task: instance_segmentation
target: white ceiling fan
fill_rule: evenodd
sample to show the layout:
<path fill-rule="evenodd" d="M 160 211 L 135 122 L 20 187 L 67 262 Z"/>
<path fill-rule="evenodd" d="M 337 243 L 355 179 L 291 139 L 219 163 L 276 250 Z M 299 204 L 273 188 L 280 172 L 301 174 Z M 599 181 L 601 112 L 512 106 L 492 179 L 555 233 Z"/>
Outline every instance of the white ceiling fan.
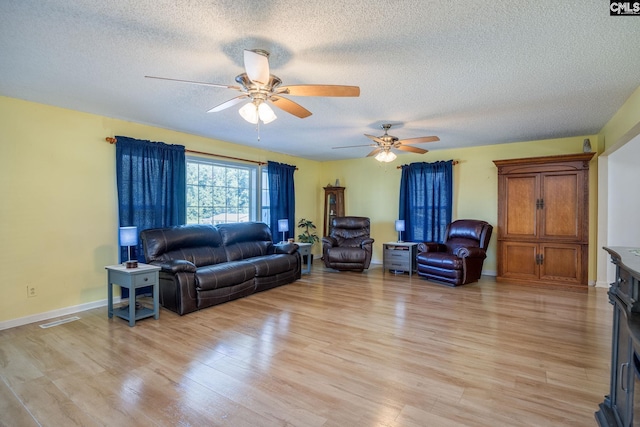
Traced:
<path fill-rule="evenodd" d="M 218 112 L 247 100 L 250 102 L 240 108 L 239 112 L 242 117 L 253 124 L 257 124 L 259 119 L 266 124 L 278 118 L 268 104 L 273 105 L 284 111 L 300 118 L 311 116 L 312 112 L 284 96 L 317 96 L 340 97 L 358 97 L 360 93 L 359 86 L 325 85 L 297 85 L 281 86 L 282 80 L 278 77 L 271 74 L 268 60 L 269 54 L 266 50 L 254 49 L 256 50 L 244 50 L 244 62 L 245 72 L 237 76 L 235 80 L 239 85 L 228 85 L 151 76 L 144 76 L 148 78 L 165 80 L 216 87 L 232 89 L 242 93 L 238 96 L 212 108 L 207 112 Z"/>
<path fill-rule="evenodd" d="M 392 162 L 397 156 L 390 150 L 395 149 L 421 154 L 427 153 L 428 150 L 411 146 L 414 144 L 433 142 L 441 140 L 436 136 L 426 136 L 400 140 L 399 138 L 388 134 L 388 130 L 392 127 L 392 124 L 384 124 L 380 126 L 384 131 L 384 135 L 378 137 L 366 134 L 364 135 L 375 142 L 374 144 L 369 144 L 338 147 L 332 147 L 335 149 L 359 147 L 376 147 L 366 157 L 375 156 L 376 160 L 383 162 Z"/>

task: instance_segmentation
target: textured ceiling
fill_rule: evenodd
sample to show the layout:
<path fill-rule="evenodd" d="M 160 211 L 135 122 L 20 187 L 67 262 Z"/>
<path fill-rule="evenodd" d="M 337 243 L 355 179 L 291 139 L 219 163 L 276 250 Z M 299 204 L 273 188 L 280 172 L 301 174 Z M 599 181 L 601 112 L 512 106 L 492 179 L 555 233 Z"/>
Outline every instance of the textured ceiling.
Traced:
<path fill-rule="evenodd" d="M 317 160 L 364 157 L 369 147 L 337 149 L 331 147 L 370 143 L 362 134 L 382 135 L 381 123 L 397 123 L 389 133 L 402 139 L 437 134 L 442 141 L 418 146 L 431 150 L 592 134 L 598 132 L 640 84 L 640 16 L 611 17 L 606 0 L 435 1 L 365 0 L 284 1 L 238 0 L 118 0 L 103 2 L 92 0 L 1 0 L 0 5 L 0 95 L 123 119 Z M 260 142 L 255 127 L 241 119 L 236 106 L 215 114 L 206 111 L 238 94 L 233 90 L 147 79 L 145 74 L 231 85 L 243 69 L 243 48 L 269 50 L 271 71 L 286 84 L 340 84 L 361 86 L 359 98 L 291 97 L 314 114 L 303 120 L 275 108 L 278 120 L 260 127 Z"/>

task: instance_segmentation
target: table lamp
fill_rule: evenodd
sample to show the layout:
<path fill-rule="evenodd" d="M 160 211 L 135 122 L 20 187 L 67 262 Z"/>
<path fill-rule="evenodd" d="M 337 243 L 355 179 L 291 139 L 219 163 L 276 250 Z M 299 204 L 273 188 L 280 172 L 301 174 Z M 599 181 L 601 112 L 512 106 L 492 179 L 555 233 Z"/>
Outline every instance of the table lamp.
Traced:
<path fill-rule="evenodd" d="M 399 238 L 398 242 L 401 243 L 402 241 L 402 232 L 405 231 L 405 220 L 396 220 L 395 223 L 395 228 L 399 233 Z"/>
<path fill-rule="evenodd" d="M 137 268 L 137 261 L 131 259 L 131 246 L 137 246 L 138 242 L 138 237 L 137 226 L 129 226 L 127 227 L 119 227 L 119 235 L 120 245 L 128 247 L 128 259 L 125 263 L 126 268 Z"/>
<path fill-rule="evenodd" d="M 282 234 L 282 243 L 286 242 L 285 241 L 285 232 L 289 231 L 288 219 L 279 219 L 278 222 L 278 231 L 283 233 Z"/>

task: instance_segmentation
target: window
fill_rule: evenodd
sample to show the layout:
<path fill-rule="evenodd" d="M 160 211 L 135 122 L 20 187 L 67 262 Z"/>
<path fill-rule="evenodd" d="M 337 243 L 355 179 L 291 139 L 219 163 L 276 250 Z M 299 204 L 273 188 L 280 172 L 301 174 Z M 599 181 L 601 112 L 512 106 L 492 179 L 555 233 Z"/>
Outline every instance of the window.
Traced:
<path fill-rule="evenodd" d="M 257 221 L 264 221 L 259 216 L 264 216 L 264 207 L 260 208 L 260 200 L 266 200 L 268 206 L 268 198 L 263 196 L 265 190 L 259 191 L 258 174 L 259 170 L 258 166 L 246 165 L 192 157 L 187 157 L 187 166 L 186 190 L 187 194 L 187 224 L 210 224 L 214 225 L 222 223 Z M 266 180 L 266 174 L 262 173 L 262 182 Z"/>

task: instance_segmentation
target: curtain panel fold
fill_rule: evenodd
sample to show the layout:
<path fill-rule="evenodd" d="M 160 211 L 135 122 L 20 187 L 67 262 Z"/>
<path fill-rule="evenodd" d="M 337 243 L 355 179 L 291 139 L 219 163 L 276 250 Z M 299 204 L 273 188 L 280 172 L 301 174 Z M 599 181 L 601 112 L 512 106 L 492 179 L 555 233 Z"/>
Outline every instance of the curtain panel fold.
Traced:
<path fill-rule="evenodd" d="M 281 233 L 278 233 L 278 219 L 288 219 L 289 231 L 287 235 L 292 238 L 295 234 L 295 195 L 294 178 L 295 166 L 283 164 L 278 162 L 268 161 L 267 166 L 268 183 L 269 187 L 270 219 L 269 225 L 272 231 L 273 239 L 274 243 L 280 241 Z"/>
<path fill-rule="evenodd" d="M 399 219 L 405 220 L 405 240 L 419 242 L 443 242 L 447 225 L 452 221 L 452 173 L 453 161 L 441 161 L 432 163 L 420 162 L 402 166 L 402 172 L 400 190 Z"/>

